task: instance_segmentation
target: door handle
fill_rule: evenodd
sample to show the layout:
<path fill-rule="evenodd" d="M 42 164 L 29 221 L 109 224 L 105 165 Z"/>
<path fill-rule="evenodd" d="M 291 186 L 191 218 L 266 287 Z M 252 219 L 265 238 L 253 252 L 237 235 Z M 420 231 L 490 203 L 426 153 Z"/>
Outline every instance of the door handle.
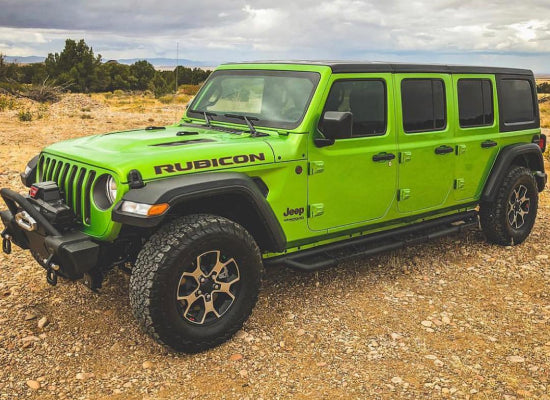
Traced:
<path fill-rule="evenodd" d="M 482 141 L 481 146 L 483 148 L 489 148 L 497 146 L 497 142 L 491 140 L 487 140 L 483 142 Z"/>
<path fill-rule="evenodd" d="M 389 161 L 395 159 L 395 154 L 382 152 L 375 155 L 373 155 L 372 160 L 376 162 L 385 161 Z"/>
<path fill-rule="evenodd" d="M 444 145 L 440 146 L 435 149 L 435 154 L 440 155 L 446 154 L 454 152 L 454 151 L 453 147 Z"/>

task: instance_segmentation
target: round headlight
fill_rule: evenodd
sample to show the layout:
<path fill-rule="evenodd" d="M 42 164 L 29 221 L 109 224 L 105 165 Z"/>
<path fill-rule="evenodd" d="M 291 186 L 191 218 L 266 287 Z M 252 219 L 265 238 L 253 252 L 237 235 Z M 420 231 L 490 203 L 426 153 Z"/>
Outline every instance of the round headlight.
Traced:
<path fill-rule="evenodd" d="M 117 193 L 117 186 L 115 181 L 113 177 L 109 175 L 109 176 L 106 181 L 106 191 L 107 197 L 110 203 L 112 204 L 115 202 Z"/>
<path fill-rule="evenodd" d="M 116 200 L 117 194 L 117 185 L 114 177 L 108 174 L 104 174 L 99 177 L 96 181 L 94 185 L 93 192 L 93 196 L 94 202 L 99 209 L 103 210 L 107 210 L 113 205 Z"/>

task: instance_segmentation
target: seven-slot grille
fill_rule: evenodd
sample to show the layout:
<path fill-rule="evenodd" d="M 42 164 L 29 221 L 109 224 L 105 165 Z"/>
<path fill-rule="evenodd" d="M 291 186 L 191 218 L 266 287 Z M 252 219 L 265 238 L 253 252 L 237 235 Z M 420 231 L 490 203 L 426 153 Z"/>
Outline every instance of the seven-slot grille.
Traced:
<path fill-rule="evenodd" d="M 61 190 L 66 202 L 74 212 L 78 220 L 86 225 L 90 225 L 91 221 L 91 206 L 92 186 L 97 175 L 96 171 L 77 165 L 65 160 L 60 160 L 43 154 L 40 158 L 38 168 L 38 181 L 55 181 Z"/>

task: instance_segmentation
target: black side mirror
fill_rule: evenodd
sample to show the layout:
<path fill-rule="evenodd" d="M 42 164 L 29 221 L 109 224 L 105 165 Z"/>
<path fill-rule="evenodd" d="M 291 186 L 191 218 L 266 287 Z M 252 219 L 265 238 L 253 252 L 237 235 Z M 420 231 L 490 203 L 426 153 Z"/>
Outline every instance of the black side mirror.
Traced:
<path fill-rule="evenodd" d="M 350 112 L 326 111 L 322 118 L 322 130 L 326 138 L 331 139 L 340 139 L 349 138 L 352 136 L 353 118 L 353 114 Z"/>

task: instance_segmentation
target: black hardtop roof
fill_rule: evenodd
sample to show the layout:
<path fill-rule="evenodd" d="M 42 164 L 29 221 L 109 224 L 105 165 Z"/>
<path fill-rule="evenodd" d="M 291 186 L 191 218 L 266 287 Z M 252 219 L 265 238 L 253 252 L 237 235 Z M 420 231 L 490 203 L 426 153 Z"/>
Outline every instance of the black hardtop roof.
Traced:
<path fill-rule="evenodd" d="M 271 60 L 269 61 L 257 61 L 237 63 L 227 63 L 231 65 L 240 64 L 287 64 L 306 65 L 325 66 L 330 67 L 333 73 L 358 73 L 381 72 L 402 73 L 400 72 L 421 73 L 451 73 L 492 74 L 528 75 L 532 77 L 533 71 L 526 69 L 479 66 L 431 64 L 396 63 L 388 62 L 366 61 L 332 61 L 310 60 Z"/>

